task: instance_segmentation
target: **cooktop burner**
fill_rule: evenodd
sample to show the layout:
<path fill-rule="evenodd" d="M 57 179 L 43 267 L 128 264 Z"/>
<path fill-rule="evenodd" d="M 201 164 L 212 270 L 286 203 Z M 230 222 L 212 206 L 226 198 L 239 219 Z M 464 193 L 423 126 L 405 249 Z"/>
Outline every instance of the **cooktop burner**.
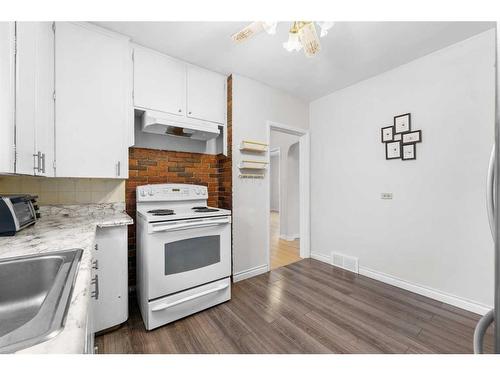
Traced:
<path fill-rule="evenodd" d="M 147 212 L 150 213 L 154 216 L 175 215 L 173 214 L 175 214 L 173 210 L 167 209 L 153 209 L 155 210 L 151 210 Z"/>
<path fill-rule="evenodd" d="M 216 212 L 220 210 L 212 208 L 204 207 L 195 207 L 193 208 L 195 212 L 201 212 L 199 213 L 208 212 Z"/>

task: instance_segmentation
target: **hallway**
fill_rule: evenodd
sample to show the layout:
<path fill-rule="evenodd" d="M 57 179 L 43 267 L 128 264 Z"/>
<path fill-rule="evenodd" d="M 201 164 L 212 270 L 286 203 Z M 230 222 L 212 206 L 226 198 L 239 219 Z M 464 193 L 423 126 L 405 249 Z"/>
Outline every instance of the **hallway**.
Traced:
<path fill-rule="evenodd" d="M 299 255 L 300 251 L 300 242 L 298 238 L 293 241 L 287 241 L 280 238 L 279 233 L 279 223 L 280 217 L 278 212 L 270 212 L 270 219 L 271 233 L 270 242 L 271 252 L 270 256 L 271 264 L 271 270 L 299 261 L 301 259 Z"/>

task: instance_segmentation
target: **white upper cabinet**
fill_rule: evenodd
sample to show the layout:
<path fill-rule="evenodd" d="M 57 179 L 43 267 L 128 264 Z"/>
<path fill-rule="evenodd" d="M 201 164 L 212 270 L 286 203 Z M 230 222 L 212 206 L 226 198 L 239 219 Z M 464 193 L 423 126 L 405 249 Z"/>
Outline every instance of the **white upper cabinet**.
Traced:
<path fill-rule="evenodd" d="M 199 67 L 188 66 L 187 71 L 187 116 L 191 118 L 208 121 L 221 124 L 225 124 L 226 88 L 226 79 L 224 76 L 205 69 L 197 68 Z"/>
<path fill-rule="evenodd" d="M 53 166 L 54 154 L 54 34 L 51 22 L 16 22 L 16 43 L 17 47 L 16 62 L 16 124 L 15 128 L 16 138 L 16 156 L 15 173 L 22 174 L 48 176 L 54 176 Z"/>
<path fill-rule="evenodd" d="M 164 112 L 175 115 L 181 116 L 185 116 L 186 69 L 185 65 L 169 57 L 153 51 L 137 46 L 134 49 L 134 106 L 141 108 Z"/>
<path fill-rule="evenodd" d="M 132 97 L 132 90 L 130 86 L 131 56 L 128 38 L 85 23 L 76 23 L 63 22 L 56 23 L 55 40 L 55 84 L 56 102 L 55 117 L 56 139 L 56 176 L 61 177 L 87 177 L 128 178 L 128 144 L 130 140 Z"/>
<path fill-rule="evenodd" d="M 14 145 L 15 139 L 14 132 L 15 106 L 14 102 L 15 94 L 15 22 L 0 22 L 0 173 L 14 173 L 15 156 L 14 151 Z"/>

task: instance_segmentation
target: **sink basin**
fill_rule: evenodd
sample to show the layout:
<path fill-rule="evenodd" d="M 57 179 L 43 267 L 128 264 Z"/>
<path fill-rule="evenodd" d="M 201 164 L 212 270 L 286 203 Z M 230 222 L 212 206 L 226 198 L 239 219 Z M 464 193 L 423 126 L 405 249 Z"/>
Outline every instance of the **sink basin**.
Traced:
<path fill-rule="evenodd" d="M 0 260 L 0 353 L 13 352 L 39 343 L 54 337 L 63 328 L 79 263 L 82 253 L 81 248 L 63 251 Z"/>

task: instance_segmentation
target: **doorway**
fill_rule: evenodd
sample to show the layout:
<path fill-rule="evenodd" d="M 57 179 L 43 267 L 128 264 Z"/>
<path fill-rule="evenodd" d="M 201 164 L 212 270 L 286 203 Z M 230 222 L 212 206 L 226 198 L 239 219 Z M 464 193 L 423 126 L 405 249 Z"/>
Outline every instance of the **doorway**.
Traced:
<path fill-rule="evenodd" d="M 269 122 L 268 138 L 270 147 L 269 162 L 270 187 L 269 192 L 269 217 L 268 221 L 269 235 L 269 266 L 271 270 L 290 264 L 310 256 L 309 249 L 309 215 L 308 150 L 309 138 L 306 130 Z"/>

